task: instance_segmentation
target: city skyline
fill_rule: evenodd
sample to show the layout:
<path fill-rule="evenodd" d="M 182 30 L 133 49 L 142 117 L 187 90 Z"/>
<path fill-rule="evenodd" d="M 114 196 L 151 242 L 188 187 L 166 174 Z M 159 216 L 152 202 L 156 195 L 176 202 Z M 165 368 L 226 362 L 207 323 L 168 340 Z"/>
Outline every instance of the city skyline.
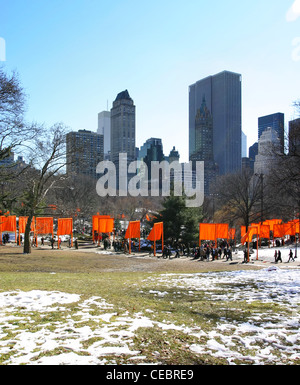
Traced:
<path fill-rule="evenodd" d="M 241 73 L 243 78 L 242 113 L 242 130 L 248 137 L 248 148 L 257 141 L 257 118 L 280 111 L 285 114 L 285 129 L 295 117 L 292 103 L 299 98 L 300 79 L 298 75 L 300 67 L 299 1 L 250 1 L 240 2 L 232 0 L 212 4 L 202 1 L 170 1 L 145 3 L 134 0 L 110 2 L 105 1 L 55 0 L 41 4 L 40 1 L 1 0 L 0 35 L 5 47 L 5 61 L 0 62 L 8 71 L 17 70 L 28 97 L 27 121 L 39 121 L 49 126 L 57 122 L 63 122 L 73 131 L 84 129 L 97 132 L 97 114 L 111 105 L 118 91 L 127 88 L 138 107 L 136 119 L 136 143 L 139 148 L 150 136 L 162 138 L 166 154 L 175 146 L 179 151 L 183 162 L 188 160 L 188 87 L 199 79 L 224 70 Z"/>

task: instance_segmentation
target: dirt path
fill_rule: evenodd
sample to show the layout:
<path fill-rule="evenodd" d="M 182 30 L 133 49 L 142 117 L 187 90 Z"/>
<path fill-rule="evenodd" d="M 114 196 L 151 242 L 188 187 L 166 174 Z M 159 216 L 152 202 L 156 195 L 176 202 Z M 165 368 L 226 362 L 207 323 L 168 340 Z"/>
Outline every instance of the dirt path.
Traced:
<path fill-rule="evenodd" d="M 14 245 L 0 246 L 0 272 L 40 272 L 73 273 L 118 272 L 195 272 L 224 271 L 248 269 L 260 269 L 263 265 L 254 263 L 244 264 L 235 256 L 233 256 L 233 261 L 227 262 L 223 260 L 204 262 L 187 257 L 165 259 L 152 256 L 150 258 L 148 253 L 134 253 L 130 255 L 126 254 L 116 253 L 98 248 L 91 245 L 81 245 L 79 250 L 72 249 L 63 246 L 62 250 L 52 249 L 48 246 L 33 248 L 32 253 L 28 255 L 23 254 L 23 248 Z M 267 267 L 267 263 L 262 267 Z"/>

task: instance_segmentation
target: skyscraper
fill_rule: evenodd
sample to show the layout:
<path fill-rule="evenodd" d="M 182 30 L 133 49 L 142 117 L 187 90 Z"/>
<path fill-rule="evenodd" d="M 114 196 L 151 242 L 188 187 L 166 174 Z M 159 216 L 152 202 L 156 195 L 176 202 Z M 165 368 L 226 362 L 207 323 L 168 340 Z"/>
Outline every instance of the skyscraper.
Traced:
<path fill-rule="evenodd" d="M 67 168 L 66 170 L 68 175 L 84 175 L 92 177 L 97 178 L 96 172 L 96 168 L 99 162 L 103 161 L 104 156 L 103 149 L 103 135 L 97 134 L 97 133 L 85 130 L 80 130 L 77 132 L 71 132 L 66 135 L 67 164 Z"/>
<path fill-rule="evenodd" d="M 98 114 L 98 128 L 97 133 L 103 135 L 104 141 L 104 157 L 108 159 L 111 149 L 111 115 L 110 111 L 102 111 L 102 112 Z"/>
<path fill-rule="evenodd" d="M 281 144 L 276 131 L 272 128 L 268 128 L 270 129 L 264 130 L 258 142 L 258 153 L 255 158 L 254 169 L 254 174 L 267 174 L 270 172 L 270 168 L 276 158 L 276 153 L 279 153 L 281 149 Z M 275 149 L 275 155 L 274 153 Z"/>
<path fill-rule="evenodd" d="M 127 90 L 125 90 L 117 95 L 116 99 L 113 103 L 113 107 L 111 110 L 111 159 L 117 166 L 119 159 L 119 153 L 126 153 L 127 155 L 128 162 L 131 162 L 135 160 L 136 147 L 135 146 L 135 114 L 136 108 L 133 101 L 130 96 Z"/>
<path fill-rule="evenodd" d="M 161 162 L 165 159 L 163 151 L 163 147 L 162 140 L 158 138 L 149 138 L 140 149 L 139 153 L 139 157 L 138 159 L 144 162 L 147 167 L 148 173 L 147 177 L 149 182 L 151 179 L 151 162 L 156 161 Z M 142 173 L 146 172 L 142 169 L 140 169 L 140 172 Z M 148 184 L 149 190 L 151 186 Z"/>
<path fill-rule="evenodd" d="M 247 143 L 247 137 L 245 133 L 243 131 L 242 133 L 242 158 L 246 157 L 248 156 Z"/>
<path fill-rule="evenodd" d="M 260 138 L 264 131 L 265 131 L 271 128 L 272 129 L 276 132 L 281 144 L 282 151 L 284 151 L 284 114 L 282 113 L 275 113 L 273 114 L 261 117 L 258 118 L 258 136 L 259 140 Z"/>
<path fill-rule="evenodd" d="M 209 187 L 211 182 L 215 179 L 217 172 L 217 166 L 214 161 L 213 142 L 213 120 L 212 115 L 208 108 L 207 108 L 205 96 L 203 95 L 202 103 L 200 107 L 197 111 L 195 119 L 195 135 L 194 139 L 195 143 L 195 149 L 194 153 L 190 157 L 190 161 L 204 161 L 204 189 L 205 195 L 209 195 L 210 189 Z"/>
<path fill-rule="evenodd" d="M 300 152 L 300 118 L 294 120 L 289 122 L 289 155 L 292 156 L 299 156 Z"/>
<path fill-rule="evenodd" d="M 204 99 L 205 101 L 205 106 L 210 115 L 212 130 L 213 161 L 217 163 L 220 175 L 237 172 L 241 170 L 241 90 L 241 75 L 233 72 L 223 71 L 221 73 L 202 79 L 189 87 L 189 156 L 191 160 L 200 151 L 197 142 L 197 116 L 201 110 Z M 211 136 L 211 131 L 207 126 L 207 133 L 202 131 L 203 139 L 206 135 Z"/>
<path fill-rule="evenodd" d="M 111 110 L 111 153 L 110 160 L 115 164 L 117 175 L 117 189 L 122 188 L 119 185 L 119 176 L 124 174 L 127 170 L 120 170 L 119 154 L 123 154 L 122 165 L 125 165 L 125 157 L 127 157 L 127 165 L 136 160 L 136 148 L 135 143 L 136 139 L 135 122 L 136 122 L 135 115 L 136 108 L 132 99 L 127 90 L 125 90 L 117 95 L 116 99 L 113 103 L 113 106 Z"/>

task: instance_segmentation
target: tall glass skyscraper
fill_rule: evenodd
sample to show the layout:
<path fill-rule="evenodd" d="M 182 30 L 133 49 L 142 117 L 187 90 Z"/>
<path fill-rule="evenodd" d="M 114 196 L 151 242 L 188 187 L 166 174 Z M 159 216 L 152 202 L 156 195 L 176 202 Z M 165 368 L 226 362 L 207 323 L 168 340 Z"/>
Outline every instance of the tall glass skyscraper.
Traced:
<path fill-rule="evenodd" d="M 197 134 L 197 117 L 205 99 L 207 109 L 211 116 L 211 120 L 213 135 L 213 158 L 209 160 L 216 162 L 219 170 L 219 174 L 222 175 L 241 171 L 241 134 L 242 130 L 241 115 L 241 75 L 233 72 L 223 71 L 221 73 L 202 79 L 189 87 L 189 154 L 190 160 L 195 159 L 195 154 L 199 153 Z M 208 129 L 207 135 L 211 135 Z"/>
<path fill-rule="evenodd" d="M 261 117 L 258 118 L 258 139 L 262 136 L 263 132 L 271 128 L 272 129 L 276 132 L 280 141 L 281 146 L 281 150 L 284 151 L 284 143 L 285 139 L 284 126 L 284 114 L 282 113 L 275 113 L 273 114 Z"/>

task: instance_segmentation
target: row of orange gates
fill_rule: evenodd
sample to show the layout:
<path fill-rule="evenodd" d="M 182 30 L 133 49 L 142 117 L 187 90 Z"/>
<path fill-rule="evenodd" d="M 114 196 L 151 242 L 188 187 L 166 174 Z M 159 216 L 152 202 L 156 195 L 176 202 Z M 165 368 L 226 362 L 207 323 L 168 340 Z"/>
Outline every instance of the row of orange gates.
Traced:
<path fill-rule="evenodd" d="M 25 233 L 28 217 L 19 217 L 18 226 L 17 225 L 17 220 L 16 216 L 0 216 L 0 244 L 2 244 L 2 234 L 11 232 L 15 233 L 15 239 L 17 242 L 17 231 L 18 235 L 19 245 L 20 243 L 21 234 Z M 36 245 L 38 245 L 38 235 L 46 235 L 51 234 L 54 238 L 54 222 L 52 217 L 33 217 L 31 224 L 31 230 L 34 234 Z M 59 218 L 57 225 L 57 234 L 58 238 L 65 235 L 70 235 L 71 239 L 71 246 L 73 246 L 73 218 Z"/>
<path fill-rule="evenodd" d="M 252 240 L 254 235 L 261 239 L 263 238 L 267 239 L 271 239 L 271 231 L 273 234 L 273 243 L 275 238 L 283 238 L 288 235 L 293 236 L 299 233 L 299 219 L 284 223 L 279 219 L 273 219 L 258 223 L 252 223 L 247 232 L 245 226 L 241 226 L 241 242 L 243 245 L 247 242 L 249 244 Z M 199 223 L 199 245 L 201 245 L 201 241 L 214 241 L 216 246 L 218 239 L 234 240 L 236 236 L 236 229 L 229 228 L 229 224 Z M 15 232 L 15 237 L 17 240 L 17 230 L 19 234 L 19 244 L 20 242 L 20 234 L 25 232 L 28 217 L 19 217 L 19 225 L 17 229 L 17 223 L 16 216 L 0 216 L 0 244 L 2 244 L 2 233 L 7 232 Z M 95 242 L 95 233 L 99 233 L 109 234 L 114 233 L 114 218 L 107 215 L 95 215 L 92 219 L 92 226 L 93 242 Z M 54 237 L 53 224 L 53 218 L 47 217 L 37 217 L 32 219 L 31 229 L 37 241 L 37 235 L 43 235 L 50 234 Z M 59 218 L 58 223 L 57 236 L 71 235 L 71 245 L 73 246 L 73 218 Z M 162 250 L 164 246 L 164 239 L 163 222 L 155 223 L 147 239 L 154 242 L 154 255 L 156 255 L 156 241 L 162 241 Z M 140 221 L 130 221 L 125 236 L 126 239 L 137 239 L 141 240 Z M 131 252 L 131 242 L 129 242 L 129 252 Z"/>
<path fill-rule="evenodd" d="M 112 233 L 114 226 L 114 219 L 109 216 L 103 215 L 95 215 L 92 222 L 93 242 L 96 242 L 95 235 L 96 233 L 100 234 L 101 233 Z M 139 251 L 140 249 L 141 229 L 140 225 L 140 221 L 130 221 L 127 229 L 125 235 L 125 239 L 129 239 L 129 253 L 131 253 L 131 239 L 139 239 Z M 156 255 L 156 241 L 162 240 L 162 250 L 164 245 L 163 222 L 158 222 L 160 223 L 155 223 L 147 239 L 154 242 L 154 255 Z"/>

